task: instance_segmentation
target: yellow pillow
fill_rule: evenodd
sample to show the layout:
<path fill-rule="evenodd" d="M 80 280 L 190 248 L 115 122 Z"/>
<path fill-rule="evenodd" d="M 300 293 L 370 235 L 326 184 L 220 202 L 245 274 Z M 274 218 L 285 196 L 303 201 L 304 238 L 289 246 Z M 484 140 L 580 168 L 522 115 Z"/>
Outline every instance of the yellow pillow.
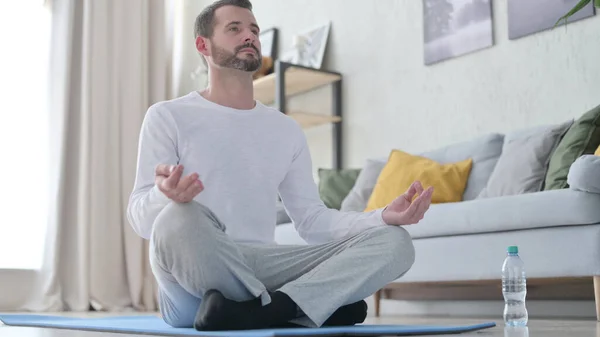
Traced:
<path fill-rule="evenodd" d="M 597 156 L 600 156 L 600 145 L 595 152 L 594 154 Z"/>
<path fill-rule="evenodd" d="M 392 201 L 407 190 L 414 181 L 420 181 L 424 189 L 433 186 L 434 190 L 432 197 L 432 203 L 456 202 L 461 201 L 472 166 L 472 158 L 455 163 L 442 164 L 427 158 L 410 154 L 399 150 L 393 150 L 379 176 L 373 191 L 370 197 L 365 211 L 370 211 L 387 206 Z"/>

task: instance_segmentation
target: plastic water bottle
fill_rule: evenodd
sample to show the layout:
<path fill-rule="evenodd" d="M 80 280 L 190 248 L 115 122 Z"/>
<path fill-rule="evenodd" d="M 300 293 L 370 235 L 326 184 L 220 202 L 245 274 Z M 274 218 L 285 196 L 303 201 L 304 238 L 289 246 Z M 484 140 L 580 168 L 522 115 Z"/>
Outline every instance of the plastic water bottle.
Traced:
<path fill-rule="evenodd" d="M 505 303 L 503 318 L 506 326 L 526 326 L 528 321 L 528 314 L 525 302 L 527 290 L 526 287 L 526 275 L 523 261 L 519 256 L 517 246 L 510 246 L 507 250 L 507 255 L 504 261 L 502 269 L 502 290 Z"/>

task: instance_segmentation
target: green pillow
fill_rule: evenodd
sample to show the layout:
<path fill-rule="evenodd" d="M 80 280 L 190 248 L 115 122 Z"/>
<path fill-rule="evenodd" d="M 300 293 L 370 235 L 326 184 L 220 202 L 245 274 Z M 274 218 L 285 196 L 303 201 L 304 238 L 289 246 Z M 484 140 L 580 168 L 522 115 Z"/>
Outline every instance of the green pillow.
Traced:
<path fill-rule="evenodd" d="M 558 145 L 550 159 L 548 171 L 546 177 L 544 190 L 549 190 L 560 189 L 568 187 L 567 180 L 569 169 L 576 159 L 585 154 L 593 154 L 595 150 L 600 144 L 600 106 L 597 106 L 583 115 L 572 125 Z"/>
<path fill-rule="evenodd" d="M 354 185 L 361 169 L 329 169 L 321 168 L 318 170 L 319 180 L 319 184 L 318 184 L 320 196 L 324 203 L 327 207 L 339 210 L 344 199 L 347 196 Z"/>

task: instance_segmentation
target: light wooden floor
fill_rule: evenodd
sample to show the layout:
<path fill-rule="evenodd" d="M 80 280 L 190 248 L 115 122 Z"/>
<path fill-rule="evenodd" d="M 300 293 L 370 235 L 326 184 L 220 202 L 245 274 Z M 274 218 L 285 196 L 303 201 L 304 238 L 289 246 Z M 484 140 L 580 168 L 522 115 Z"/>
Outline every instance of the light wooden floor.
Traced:
<path fill-rule="evenodd" d="M 539 336 L 550 337 L 561 337 L 565 336 L 574 337 L 600 337 L 600 323 L 593 320 L 560 320 L 556 319 L 540 320 L 530 320 L 527 328 L 523 329 L 505 329 L 503 325 L 502 319 L 497 317 L 486 319 L 479 318 L 475 319 L 461 318 L 426 318 L 386 316 L 381 318 L 369 317 L 365 323 L 368 324 L 418 324 L 441 325 L 453 325 L 474 324 L 492 321 L 496 322 L 497 326 L 493 328 L 459 335 L 460 336 L 499 337 L 535 337 Z M 146 337 L 149 335 L 118 334 L 56 329 L 34 328 L 26 328 L 3 326 L 0 323 L 0 337 L 117 337 Z"/>

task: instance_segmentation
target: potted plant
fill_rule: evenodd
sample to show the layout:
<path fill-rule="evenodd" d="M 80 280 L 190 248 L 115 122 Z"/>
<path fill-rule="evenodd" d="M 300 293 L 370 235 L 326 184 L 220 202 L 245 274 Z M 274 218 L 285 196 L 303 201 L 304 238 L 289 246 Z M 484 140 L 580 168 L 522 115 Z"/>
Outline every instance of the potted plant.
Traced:
<path fill-rule="evenodd" d="M 581 0 L 576 6 L 558 20 L 555 26 L 559 24 L 561 21 L 565 21 L 566 24 L 568 19 L 568 18 L 582 9 L 591 2 L 593 1 L 595 7 L 600 8 L 600 0 Z"/>

